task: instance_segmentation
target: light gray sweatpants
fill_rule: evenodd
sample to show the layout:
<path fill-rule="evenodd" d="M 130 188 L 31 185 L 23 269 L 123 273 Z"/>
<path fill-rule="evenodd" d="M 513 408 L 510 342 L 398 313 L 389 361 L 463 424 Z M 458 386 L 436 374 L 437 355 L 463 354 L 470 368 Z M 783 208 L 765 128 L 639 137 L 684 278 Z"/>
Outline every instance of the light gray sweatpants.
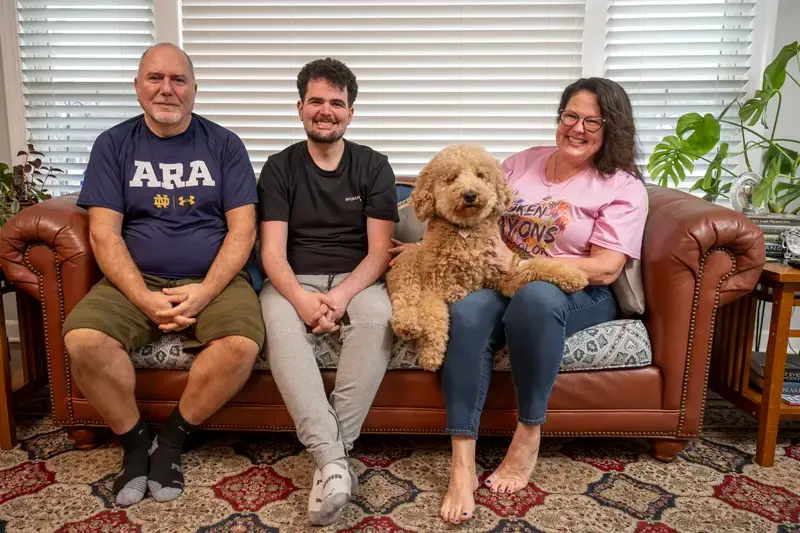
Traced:
<path fill-rule="evenodd" d="M 392 308 L 384 283 L 379 281 L 356 295 L 351 301 L 341 323 L 340 338 L 343 345 L 332 395 L 327 398 L 312 346 L 313 337 L 291 303 L 279 293 L 271 283 L 267 281 L 259 294 L 266 329 L 267 355 L 271 372 L 295 425 L 298 438 L 313 456 L 319 469 L 332 460 L 346 457 L 360 433 L 361 427 L 388 366 L 393 339 L 390 323 Z M 297 279 L 306 290 L 326 293 L 345 279 L 347 274 L 334 275 L 298 275 Z"/>

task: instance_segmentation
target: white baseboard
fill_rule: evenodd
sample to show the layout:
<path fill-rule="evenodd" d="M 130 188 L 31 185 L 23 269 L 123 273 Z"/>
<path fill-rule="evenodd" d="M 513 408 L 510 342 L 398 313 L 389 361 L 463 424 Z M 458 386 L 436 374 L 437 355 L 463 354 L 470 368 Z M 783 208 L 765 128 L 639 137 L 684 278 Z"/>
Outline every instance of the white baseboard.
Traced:
<path fill-rule="evenodd" d="M 19 322 L 16 320 L 6 320 L 6 329 L 8 341 L 14 343 L 14 342 L 19 343 L 20 341 Z"/>

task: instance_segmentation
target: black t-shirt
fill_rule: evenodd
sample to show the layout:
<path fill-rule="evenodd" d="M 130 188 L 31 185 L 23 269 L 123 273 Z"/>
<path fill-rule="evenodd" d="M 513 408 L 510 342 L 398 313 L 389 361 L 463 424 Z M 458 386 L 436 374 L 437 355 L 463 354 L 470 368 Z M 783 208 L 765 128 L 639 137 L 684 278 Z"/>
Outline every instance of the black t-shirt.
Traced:
<path fill-rule="evenodd" d="M 368 147 L 345 140 L 345 148 L 338 168 L 332 171 L 323 170 L 316 165 L 309 153 L 306 141 L 299 142 L 268 158 L 262 169 L 258 183 L 260 221 L 283 221 L 288 223 L 287 259 L 295 274 L 338 274 L 352 272 L 368 253 L 367 217 L 398 222 L 398 215 L 394 174 L 386 156 Z"/>

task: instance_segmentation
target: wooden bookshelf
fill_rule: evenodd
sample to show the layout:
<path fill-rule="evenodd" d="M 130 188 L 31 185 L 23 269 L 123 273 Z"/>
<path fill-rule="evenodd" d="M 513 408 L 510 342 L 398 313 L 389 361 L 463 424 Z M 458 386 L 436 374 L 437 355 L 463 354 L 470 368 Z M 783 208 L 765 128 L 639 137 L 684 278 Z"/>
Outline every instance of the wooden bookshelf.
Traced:
<path fill-rule="evenodd" d="M 709 388 L 758 419 L 758 432 L 755 462 L 762 466 L 773 466 L 777 440 L 778 424 L 781 419 L 800 419 L 800 406 L 791 406 L 782 401 L 781 397 L 789 338 L 800 337 L 800 330 L 791 330 L 791 319 L 793 307 L 800 304 L 800 299 L 795 296 L 800 290 L 800 270 L 781 263 L 770 262 L 765 265 L 756 288 L 751 294 L 719 309 L 716 320 L 715 331 L 710 363 Z M 751 359 L 758 300 L 772 303 L 763 380 L 762 390 L 750 384 Z"/>

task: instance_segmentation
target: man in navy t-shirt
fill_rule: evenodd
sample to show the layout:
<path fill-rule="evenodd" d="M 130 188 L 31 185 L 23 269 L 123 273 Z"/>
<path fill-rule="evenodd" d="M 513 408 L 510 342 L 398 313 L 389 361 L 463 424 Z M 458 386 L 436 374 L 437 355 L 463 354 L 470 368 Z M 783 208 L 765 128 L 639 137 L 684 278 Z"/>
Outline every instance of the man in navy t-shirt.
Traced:
<path fill-rule="evenodd" d="M 123 469 L 113 486 L 117 504 L 128 505 L 141 501 L 148 487 L 156 501 L 169 501 L 182 493 L 181 449 L 188 434 L 217 410 L 244 384 L 262 347 L 265 333 L 257 297 L 242 270 L 255 241 L 257 192 L 254 173 L 242 141 L 229 130 L 192 113 L 197 87 L 190 58 L 173 44 L 159 44 L 143 53 L 134 85 L 144 114 L 120 123 L 99 135 L 93 146 L 78 204 L 88 209 L 91 243 L 94 256 L 104 276 L 66 317 L 63 339 L 70 357 L 72 374 L 83 394 L 121 440 L 124 450 Z M 183 395 L 156 439 L 151 442 L 134 398 L 134 371 L 128 353 L 170 331 L 185 334 L 184 350 L 200 350 L 193 363 Z"/>

